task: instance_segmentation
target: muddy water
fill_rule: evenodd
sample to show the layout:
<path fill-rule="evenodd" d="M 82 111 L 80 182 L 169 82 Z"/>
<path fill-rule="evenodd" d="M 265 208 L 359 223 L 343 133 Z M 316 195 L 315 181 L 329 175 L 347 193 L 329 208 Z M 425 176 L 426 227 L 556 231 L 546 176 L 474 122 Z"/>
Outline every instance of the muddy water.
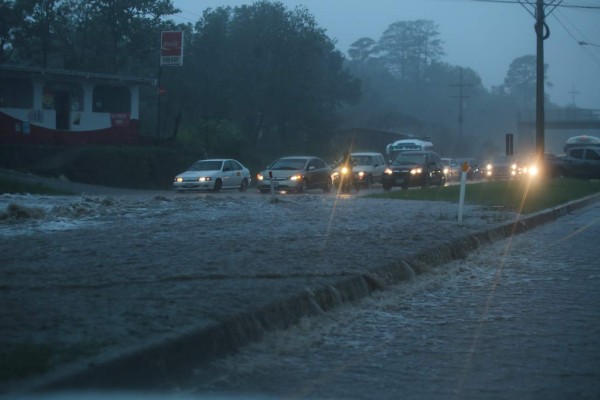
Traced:
<path fill-rule="evenodd" d="M 200 394 L 264 394 L 282 398 L 351 399 L 563 399 L 570 398 L 595 399 L 600 397 L 600 274 L 598 239 L 600 232 L 600 205 L 576 214 L 567 216 L 557 222 L 482 249 L 464 260 L 447 264 L 389 291 L 379 293 L 353 306 L 346 306 L 322 317 L 306 319 L 298 326 L 284 332 L 272 333 L 261 343 L 252 345 L 236 356 L 214 362 L 209 368 L 198 368 L 185 389 Z"/>

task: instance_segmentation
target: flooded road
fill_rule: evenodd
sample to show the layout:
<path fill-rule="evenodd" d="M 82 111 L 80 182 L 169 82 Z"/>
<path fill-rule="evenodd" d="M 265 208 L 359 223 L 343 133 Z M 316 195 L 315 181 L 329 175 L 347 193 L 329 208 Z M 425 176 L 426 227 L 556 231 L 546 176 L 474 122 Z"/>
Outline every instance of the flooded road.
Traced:
<path fill-rule="evenodd" d="M 251 345 L 239 354 L 196 369 L 194 376 L 182 390 L 196 395 L 273 396 L 277 398 L 352 399 L 599 399 L 600 393 L 600 250 L 597 243 L 600 232 L 600 205 L 594 205 L 572 215 L 568 215 L 553 223 L 481 249 L 464 260 L 444 265 L 386 292 L 380 292 L 354 306 L 347 306 L 317 318 L 306 319 L 298 326 L 283 332 L 271 333 L 262 343 Z"/>

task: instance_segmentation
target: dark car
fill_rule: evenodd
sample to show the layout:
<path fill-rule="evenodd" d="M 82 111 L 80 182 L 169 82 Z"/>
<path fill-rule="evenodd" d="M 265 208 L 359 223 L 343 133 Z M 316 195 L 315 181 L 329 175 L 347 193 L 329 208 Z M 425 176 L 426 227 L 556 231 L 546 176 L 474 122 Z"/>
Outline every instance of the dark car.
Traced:
<path fill-rule="evenodd" d="M 596 147 L 574 147 L 568 149 L 566 154 L 562 161 L 563 175 L 568 176 L 582 178 L 600 178 L 600 148 Z"/>
<path fill-rule="evenodd" d="M 519 171 L 515 157 L 502 155 L 494 157 L 486 166 L 485 177 L 488 179 L 510 179 L 514 178 L 518 175 Z"/>
<path fill-rule="evenodd" d="M 291 157 L 284 157 L 275 161 L 257 176 L 258 179 L 257 184 L 258 188 L 261 193 L 269 193 L 272 183 L 276 191 L 291 191 L 302 192 L 308 189 L 319 188 L 326 192 L 330 191 L 332 187 L 332 182 L 331 177 L 332 169 L 320 158 L 309 156 L 295 156 Z"/>
<path fill-rule="evenodd" d="M 410 151 L 399 154 L 393 162 L 385 170 L 382 181 L 384 190 L 389 190 L 393 187 L 399 187 L 406 189 L 410 187 L 419 186 L 424 188 L 431 185 L 444 186 L 446 182 L 444 171 L 444 166 L 439 155 L 432 151 Z"/>

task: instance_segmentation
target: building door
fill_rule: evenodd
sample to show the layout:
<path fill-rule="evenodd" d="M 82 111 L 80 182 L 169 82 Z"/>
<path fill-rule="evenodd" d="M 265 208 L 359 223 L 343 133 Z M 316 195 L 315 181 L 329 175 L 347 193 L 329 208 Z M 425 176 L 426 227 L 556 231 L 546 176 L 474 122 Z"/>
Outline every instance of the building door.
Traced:
<path fill-rule="evenodd" d="M 70 130 L 70 106 L 69 91 L 55 91 L 55 99 L 56 122 L 56 129 L 65 130 Z"/>

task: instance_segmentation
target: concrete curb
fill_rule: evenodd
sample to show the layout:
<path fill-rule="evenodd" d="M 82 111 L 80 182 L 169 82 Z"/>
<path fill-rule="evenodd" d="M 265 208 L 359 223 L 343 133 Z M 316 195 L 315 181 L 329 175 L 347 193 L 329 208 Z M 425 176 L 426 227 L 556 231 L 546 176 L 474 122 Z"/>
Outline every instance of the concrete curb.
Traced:
<path fill-rule="evenodd" d="M 596 194 L 527 216 L 522 217 L 515 221 L 486 230 L 477 232 L 451 242 L 433 251 L 425 251 L 406 259 L 374 269 L 364 274 L 343 279 L 334 284 L 306 290 L 281 302 L 274 303 L 249 313 L 243 313 L 203 329 L 193 329 L 182 335 L 171 337 L 117 354 L 108 354 L 95 358 L 93 364 L 88 361 L 70 365 L 56 372 L 21 383 L 15 392 L 102 388 L 107 389 L 155 389 L 175 387 L 180 380 L 186 378 L 183 374 L 199 364 L 215 357 L 234 353 L 243 346 L 261 339 L 265 332 L 289 327 L 305 317 L 317 315 L 340 305 L 366 297 L 376 290 L 380 290 L 427 272 L 438 265 L 466 257 L 468 253 L 482 246 L 551 222 L 574 211 L 590 205 L 600 200 L 600 194 Z"/>

